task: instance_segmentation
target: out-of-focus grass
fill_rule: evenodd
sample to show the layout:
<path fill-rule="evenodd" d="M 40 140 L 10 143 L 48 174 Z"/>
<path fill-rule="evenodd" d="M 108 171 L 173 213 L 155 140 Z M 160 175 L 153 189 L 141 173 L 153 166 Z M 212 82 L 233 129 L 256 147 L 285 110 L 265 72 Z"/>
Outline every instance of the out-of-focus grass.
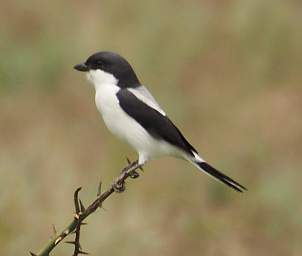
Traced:
<path fill-rule="evenodd" d="M 101 121 L 93 103 L 93 91 L 82 76 L 72 70 L 72 66 L 97 50 L 112 50 L 120 53 L 130 60 L 142 81 L 147 84 L 171 117 L 206 159 L 248 187 L 250 192 L 238 195 L 196 171 L 187 163 L 172 159 L 163 159 L 149 163 L 141 179 L 130 183 L 125 194 L 112 197 L 105 205 L 106 211 L 101 211 L 90 219 L 88 228 L 83 229 L 83 243 L 92 254 L 131 255 L 256 255 L 301 255 L 301 249 L 301 175 L 302 131 L 301 6 L 300 1 L 141 1 L 135 0 L 119 3 L 112 1 L 67 2 L 57 1 L 41 2 L 30 0 L 25 2 L 13 1 L 2 3 L 0 11 L 1 30 L 0 95 L 0 215 L 0 255 L 20 255 L 43 244 L 51 233 L 51 224 L 55 223 L 61 229 L 72 216 L 72 193 L 77 186 L 83 186 L 83 201 L 94 198 L 99 178 L 103 180 L 104 185 L 109 184 L 125 164 L 124 156 L 136 157 L 133 152 L 110 135 Z M 57 255 L 66 255 L 68 248 L 60 248 Z"/>

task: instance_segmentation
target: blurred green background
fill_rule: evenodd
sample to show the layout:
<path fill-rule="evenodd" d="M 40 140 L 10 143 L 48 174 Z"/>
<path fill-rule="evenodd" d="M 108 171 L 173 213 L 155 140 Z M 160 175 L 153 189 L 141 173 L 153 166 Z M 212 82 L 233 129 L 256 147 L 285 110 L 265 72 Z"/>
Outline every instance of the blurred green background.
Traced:
<path fill-rule="evenodd" d="M 126 193 L 112 196 L 104 205 L 106 210 L 101 210 L 89 219 L 89 225 L 83 229 L 82 245 L 93 255 L 222 255 L 283 255 L 301 255 L 302 249 L 301 157 L 302 153 L 302 2 L 298 0 L 232 0 L 123 1 L 16 1 L 1 2 L 0 17 L 0 188 L 0 255 L 26 255 L 29 250 L 38 251 L 51 235 L 51 224 L 55 224 L 58 230 L 62 229 L 72 217 L 73 206 L 72 197 L 74 189 L 83 185 L 82 198 L 86 203 L 95 197 L 98 182 L 101 178 L 106 188 L 126 163 L 126 155 L 134 160 L 137 156 L 130 148 L 114 138 L 106 129 L 94 105 L 94 91 L 83 75 L 72 70 L 72 66 L 98 50 L 112 50 L 126 57 L 134 67 L 140 79 L 152 92 L 166 111 L 205 159 L 250 189 L 246 194 L 238 194 L 202 174 L 185 162 L 173 159 L 162 159 L 148 163 L 140 179 L 128 182 Z M 71 247 L 63 244 L 53 255 L 71 255 Z"/>

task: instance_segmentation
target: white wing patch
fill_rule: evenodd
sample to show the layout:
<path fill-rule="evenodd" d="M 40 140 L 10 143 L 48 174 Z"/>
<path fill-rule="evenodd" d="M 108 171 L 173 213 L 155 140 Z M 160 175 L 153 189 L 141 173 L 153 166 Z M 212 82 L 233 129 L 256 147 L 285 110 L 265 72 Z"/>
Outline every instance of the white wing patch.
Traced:
<path fill-rule="evenodd" d="M 164 116 L 166 116 L 166 114 L 162 109 L 158 103 L 156 101 L 152 95 L 145 86 L 140 86 L 136 88 L 128 88 L 128 90 L 132 93 L 140 100 L 150 107 L 156 110 Z"/>

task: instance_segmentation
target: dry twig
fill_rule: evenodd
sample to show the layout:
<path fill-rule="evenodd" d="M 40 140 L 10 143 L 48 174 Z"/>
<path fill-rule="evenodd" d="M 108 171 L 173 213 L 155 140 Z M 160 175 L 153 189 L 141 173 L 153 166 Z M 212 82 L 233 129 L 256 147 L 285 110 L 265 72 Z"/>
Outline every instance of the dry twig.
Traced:
<path fill-rule="evenodd" d="M 133 179 L 139 177 L 139 175 L 136 170 L 141 169 L 142 171 L 142 166 L 138 164 L 138 160 L 132 163 L 127 159 L 129 165 L 123 169 L 120 175 L 107 190 L 101 193 L 101 182 L 98 189 L 97 197 L 86 209 L 83 204 L 79 198 L 79 192 L 82 188 L 78 188 L 74 193 L 74 200 L 75 212 L 73 220 L 69 224 L 60 234 L 56 234 L 56 231 L 54 236 L 44 248 L 37 254 L 30 252 L 31 256 L 49 256 L 51 251 L 61 242 L 65 239 L 64 238 L 74 233 L 75 237 L 73 241 L 67 241 L 67 243 L 74 245 L 74 249 L 73 256 L 84 255 L 89 253 L 83 251 L 80 244 L 80 238 L 81 226 L 85 224 L 83 221 L 91 214 L 99 208 L 101 208 L 102 204 L 109 196 L 115 192 L 122 193 L 125 189 L 125 180 L 129 177 Z"/>

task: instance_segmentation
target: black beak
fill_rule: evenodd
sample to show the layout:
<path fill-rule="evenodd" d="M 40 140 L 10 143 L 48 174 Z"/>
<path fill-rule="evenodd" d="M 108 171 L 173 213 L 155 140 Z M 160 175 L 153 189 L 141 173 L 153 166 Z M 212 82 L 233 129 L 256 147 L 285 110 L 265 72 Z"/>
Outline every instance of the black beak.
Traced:
<path fill-rule="evenodd" d="M 79 70 L 77 71 L 85 72 L 89 71 L 89 67 L 84 63 L 80 63 L 82 64 L 78 64 L 74 66 L 74 69 Z"/>

